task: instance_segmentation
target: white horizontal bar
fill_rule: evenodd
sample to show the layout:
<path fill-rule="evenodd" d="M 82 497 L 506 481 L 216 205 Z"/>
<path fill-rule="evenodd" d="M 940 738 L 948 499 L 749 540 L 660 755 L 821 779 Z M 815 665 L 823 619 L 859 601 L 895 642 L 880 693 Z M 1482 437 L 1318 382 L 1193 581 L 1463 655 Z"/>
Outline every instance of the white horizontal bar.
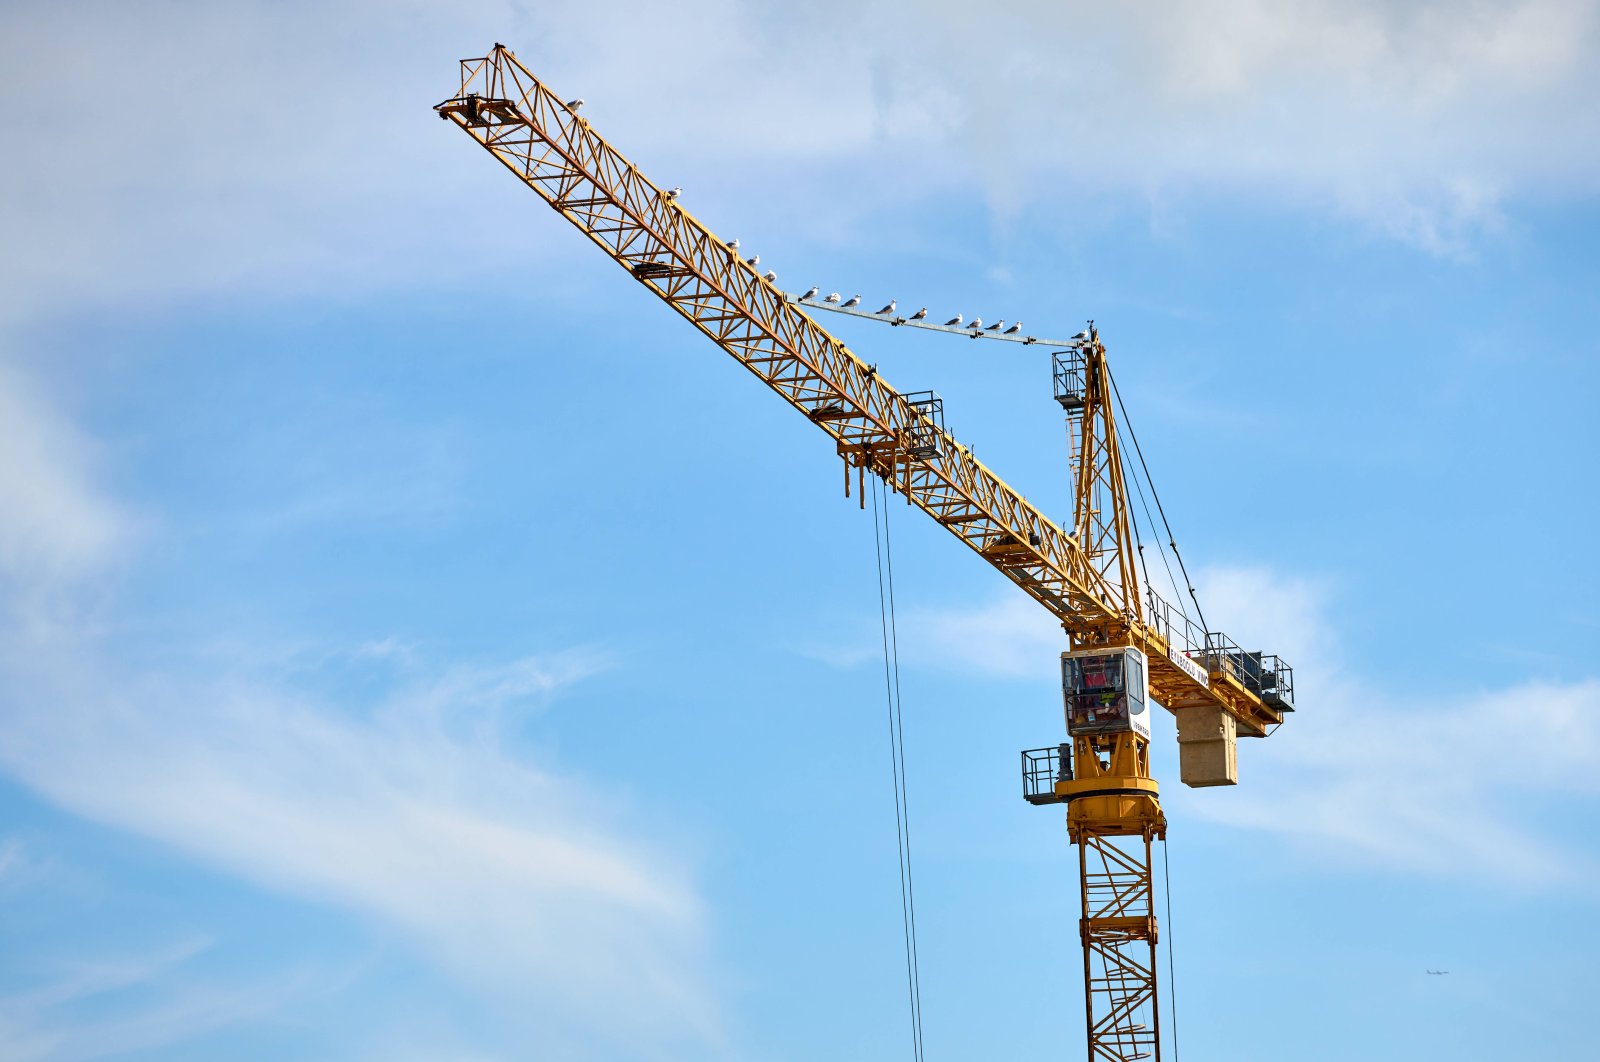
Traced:
<path fill-rule="evenodd" d="M 807 309 L 819 309 L 845 314 L 895 326 L 904 326 L 949 333 L 975 339 L 1000 340 L 1028 345 L 1038 345 L 1060 348 L 1072 348 L 1078 346 L 1083 340 L 1056 340 L 1019 334 L 1009 335 L 996 331 L 958 326 L 949 326 L 930 322 L 913 320 L 907 317 L 874 313 L 827 302 L 818 299 L 804 300 L 791 293 L 785 293 L 785 300 L 792 304 Z"/>

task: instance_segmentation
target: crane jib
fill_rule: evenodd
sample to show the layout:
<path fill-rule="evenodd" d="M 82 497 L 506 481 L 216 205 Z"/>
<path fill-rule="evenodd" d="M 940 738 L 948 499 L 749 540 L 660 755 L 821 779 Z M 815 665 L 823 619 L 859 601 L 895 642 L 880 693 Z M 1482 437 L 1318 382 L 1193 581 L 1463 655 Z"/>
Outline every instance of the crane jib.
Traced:
<path fill-rule="evenodd" d="M 1232 716 L 1239 734 L 1259 737 L 1281 722 L 1288 699 L 1261 686 L 1261 654 L 1244 654 L 1229 640 L 1203 632 L 1187 639 L 1150 625 L 1128 557 L 1124 502 L 1095 508 L 1109 517 L 1104 526 L 1062 527 L 1037 509 L 940 428 L 930 431 L 925 411 L 806 314 L 688 211 L 680 198 L 653 184 L 505 49 L 497 46 L 488 56 L 462 61 L 460 93 L 435 108 L 441 117 L 459 126 L 646 287 L 832 437 L 848 468 L 878 475 L 1058 617 L 1075 645 L 1134 643 L 1152 653 L 1152 680 L 1168 709 L 1205 708 Z M 1097 475 L 1119 495 L 1121 474 L 1109 409 L 1102 409 L 1100 426 L 1101 465 L 1087 469 L 1078 494 Z M 1090 379 L 1083 401 L 1090 410 L 1105 408 L 1103 383 Z M 1089 362 L 1104 363 L 1097 339 Z"/>

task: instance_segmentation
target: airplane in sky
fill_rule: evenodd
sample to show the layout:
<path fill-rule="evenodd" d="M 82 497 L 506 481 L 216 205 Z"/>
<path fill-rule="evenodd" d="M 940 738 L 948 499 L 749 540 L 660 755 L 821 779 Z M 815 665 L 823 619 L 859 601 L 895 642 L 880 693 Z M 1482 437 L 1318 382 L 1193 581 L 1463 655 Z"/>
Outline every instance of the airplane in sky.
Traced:
<path fill-rule="evenodd" d="M 1447 975 L 1450 971 L 1436 970 L 1428 969 L 1426 973 L 1432 976 L 1440 976 Z"/>

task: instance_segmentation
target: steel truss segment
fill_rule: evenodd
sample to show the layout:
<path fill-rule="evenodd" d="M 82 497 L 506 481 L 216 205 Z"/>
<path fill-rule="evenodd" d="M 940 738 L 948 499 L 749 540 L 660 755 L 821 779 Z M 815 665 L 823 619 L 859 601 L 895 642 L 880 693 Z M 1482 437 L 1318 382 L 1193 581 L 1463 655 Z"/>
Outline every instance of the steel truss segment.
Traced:
<path fill-rule="evenodd" d="M 902 394 L 750 267 L 686 210 L 665 195 L 501 46 L 487 57 L 462 61 L 461 100 L 474 93 L 508 105 L 496 112 L 498 124 L 473 124 L 460 109 L 440 110 L 625 268 L 646 259 L 670 270 L 670 286 L 635 272 L 634 277 L 835 439 L 837 444 L 882 446 L 892 452 L 922 418 Z M 873 470 L 1052 611 L 1074 639 L 1148 641 L 1128 552 L 1124 515 L 1111 508 L 1106 519 L 1069 533 L 1046 517 L 942 430 L 937 453 L 923 455 L 909 476 L 874 464 Z M 1248 733 L 1282 718 L 1249 698 L 1213 697 L 1175 666 L 1160 674 L 1152 657 L 1151 679 L 1196 687 L 1185 692 L 1238 713 Z M 1089 487 L 1104 491 L 1121 489 L 1121 463 L 1112 448 L 1086 464 Z M 820 405 L 836 405 L 843 416 L 811 417 Z"/>
<path fill-rule="evenodd" d="M 1115 837 L 1085 830 L 1079 840 L 1082 911 L 1081 931 L 1084 948 L 1088 1057 L 1109 1062 L 1133 1062 L 1138 1059 L 1161 1059 L 1155 947 L 1158 933 L 1154 914 L 1149 835 Z"/>

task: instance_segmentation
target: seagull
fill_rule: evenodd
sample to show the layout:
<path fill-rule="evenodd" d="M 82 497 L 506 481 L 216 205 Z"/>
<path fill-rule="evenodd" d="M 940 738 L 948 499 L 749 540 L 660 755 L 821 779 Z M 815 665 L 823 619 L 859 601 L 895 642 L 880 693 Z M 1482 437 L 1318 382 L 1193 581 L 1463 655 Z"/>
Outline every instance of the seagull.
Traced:
<path fill-rule="evenodd" d="M 923 307 L 909 318 L 911 319 L 909 320 L 918 321 L 925 319 L 927 315 L 927 308 Z"/>
<path fill-rule="evenodd" d="M 1005 324 L 1005 320 L 1001 319 L 989 326 L 988 331 L 998 331 L 1002 330 Z"/>
<path fill-rule="evenodd" d="M 583 98 L 576 98 L 566 103 L 567 108 L 575 113 L 581 109 L 585 102 Z"/>
<path fill-rule="evenodd" d="M 983 323 L 981 317 L 975 317 L 968 327 L 974 330 L 981 330 Z"/>
<path fill-rule="evenodd" d="M 734 238 L 726 242 L 726 246 L 731 250 L 735 251 L 739 250 L 740 242 L 738 238 Z"/>
<path fill-rule="evenodd" d="M 841 296 L 839 292 L 832 292 L 824 298 L 823 302 L 839 304 Z"/>
<path fill-rule="evenodd" d="M 1071 337 L 1073 341 L 1082 341 L 1088 339 L 1089 335 L 1087 330 L 1084 330 Z"/>
<path fill-rule="evenodd" d="M 945 323 L 945 327 L 957 326 L 961 325 L 964 319 L 962 314 L 958 313 L 955 317 Z"/>
<path fill-rule="evenodd" d="M 776 282 L 776 275 L 774 271 L 769 270 L 763 275 L 765 280 L 771 283 Z"/>
<path fill-rule="evenodd" d="M 1009 335 L 1019 334 L 1022 327 L 1022 322 L 1017 321 L 1009 328 L 1005 330 L 1004 334 Z"/>
<path fill-rule="evenodd" d="M 801 296 L 799 301 L 805 301 L 813 298 L 819 293 L 819 287 L 814 285 L 806 293 Z"/>
<path fill-rule="evenodd" d="M 891 299 L 889 303 L 878 311 L 879 315 L 895 313 L 896 305 L 896 299 Z"/>
<path fill-rule="evenodd" d="M 745 260 L 747 265 L 753 268 L 759 266 L 760 260 L 759 253 Z"/>
<path fill-rule="evenodd" d="M 682 193 L 682 187 L 674 187 L 666 192 L 665 194 L 668 201 L 676 200 Z"/>
<path fill-rule="evenodd" d="M 861 295 L 857 294 L 842 304 L 843 308 L 853 308 L 860 305 Z"/>

